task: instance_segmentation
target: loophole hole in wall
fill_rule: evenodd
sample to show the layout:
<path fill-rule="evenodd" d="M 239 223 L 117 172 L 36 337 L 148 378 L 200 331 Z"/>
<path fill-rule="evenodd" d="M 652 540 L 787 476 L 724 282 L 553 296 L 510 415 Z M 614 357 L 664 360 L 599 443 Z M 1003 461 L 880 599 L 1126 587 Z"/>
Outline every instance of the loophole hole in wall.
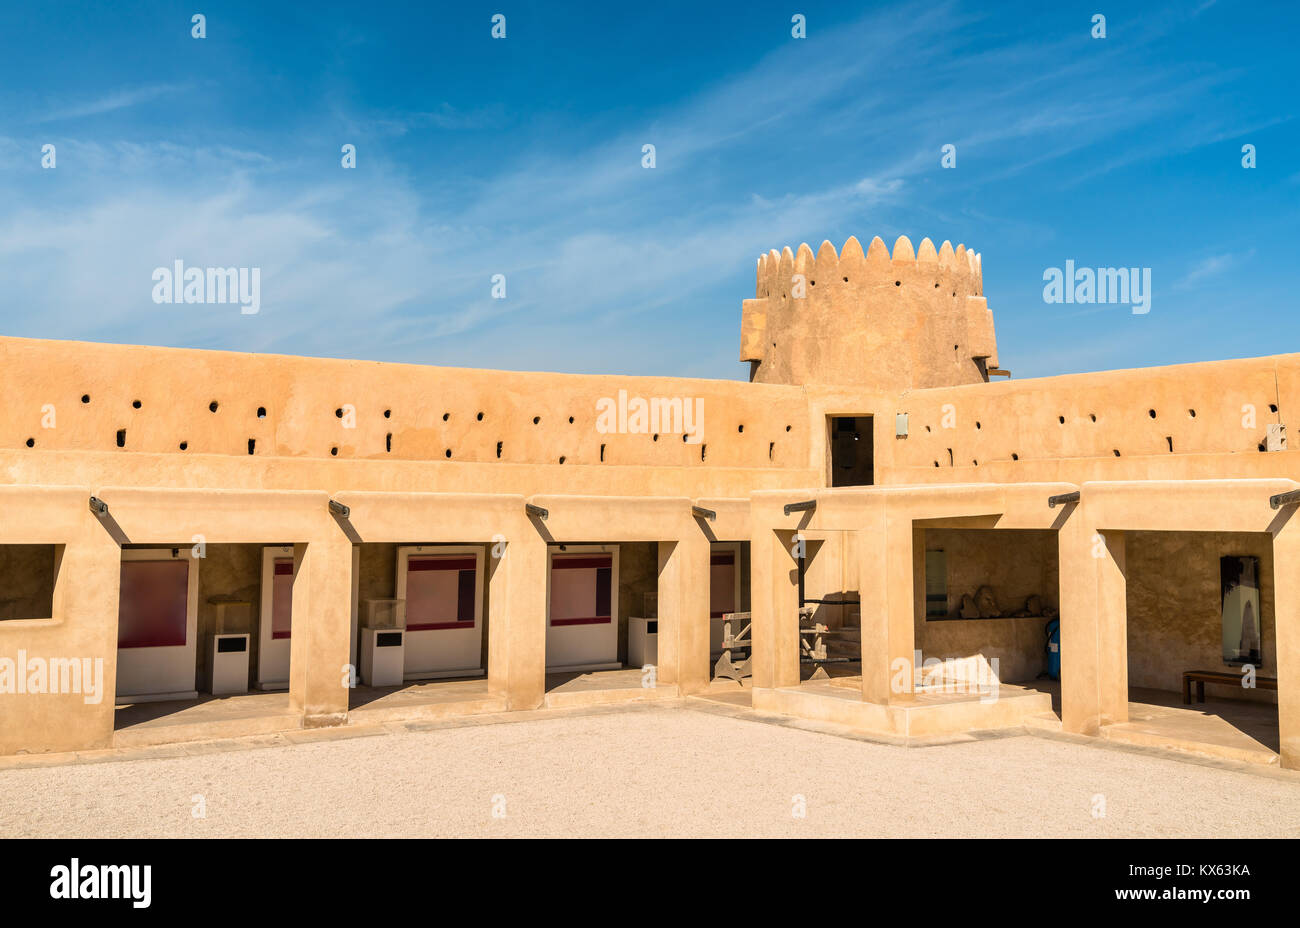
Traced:
<path fill-rule="evenodd" d="M 849 278 L 846 276 L 842 278 L 843 282 L 847 283 L 849 282 Z"/>
<path fill-rule="evenodd" d="M 118 429 L 116 435 L 116 443 L 117 447 L 121 448 L 125 447 L 126 441 L 126 429 Z"/>
<path fill-rule="evenodd" d="M 975 426 L 976 430 L 980 430 L 982 427 L 981 422 L 977 420 L 975 423 Z"/>
<path fill-rule="evenodd" d="M 774 451 L 775 443 L 770 441 L 769 446 L 769 461 L 774 460 Z"/>
<path fill-rule="evenodd" d="M 1091 422 L 1095 423 L 1097 420 L 1097 418 L 1095 414 L 1090 414 L 1089 418 Z"/>
<path fill-rule="evenodd" d="M 209 403 L 208 409 L 209 407 L 210 412 L 215 413 L 218 411 L 219 405 L 218 401 L 214 400 Z"/>
<path fill-rule="evenodd" d="M 786 425 L 784 430 L 788 433 L 792 430 L 792 426 L 790 425 Z"/>
<path fill-rule="evenodd" d="M 1172 453 L 1174 449 L 1173 448 L 1173 441 L 1172 436 L 1166 436 L 1166 440 L 1169 452 Z"/>
<path fill-rule="evenodd" d="M 133 401 L 132 405 L 134 409 L 140 409 L 142 406 L 142 402 L 138 399 Z"/>
<path fill-rule="evenodd" d="M 895 285 L 897 287 L 901 286 L 901 280 L 896 280 Z"/>
<path fill-rule="evenodd" d="M 330 450 L 331 456 L 337 456 L 339 450 L 337 446 L 333 446 Z"/>
<path fill-rule="evenodd" d="M 1065 422 L 1065 418 L 1063 415 L 1059 416 L 1058 417 L 1058 423 L 1063 425 Z"/>
<path fill-rule="evenodd" d="M 81 397 L 81 402 L 84 404 L 90 404 L 90 398 L 89 394 L 83 394 Z"/>
<path fill-rule="evenodd" d="M 534 416 L 532 421 L 534 425 L 538 425 L 540 422 L 540 416 Z"/>
<path fill-rule="evenodd" d="M 391 418 L 391 409 L 384 409 L 383 414 L 384 418 Z"/>
<path fill-rule="evenodd" d="M 605 459 L 605 454 L 606 446 L 603 442 L 600 446 L 600 462 L 604 463 Z"/>
<path fill-rule="evenodd" d="M 35 446 L 35 441 L 33 437 L 30 437 L 25 441 L 26 447 L 31 448 Z"/>
<path fill-rule="evenodd" d="M 652 437 L 652 441 L 656 442 L 660 439 L 658 433 L 654 433 Z"/>
<path fill-rule="evenodd" d="M 1148 411 L 1149 417 L 1153 419 L 1157 418 L 1157 413 L 1155 409 L 1149 409 Z"/>
<path fill-rule="evenodd" d="M 1113 449 L 1113 454 L 1116 458 L 1121 456 L 1121 452 L 1117 449 Z"/>
<path fill-rule="evenodd" d="M 344 414 L 343 408 L 337 408 L 335 411 L 335 416 L 338 418 L 342 418 Z"/>
<path fill-rule="evenodd" d="M 452 449 L 448 448 L 445 451 L 445 457 L 447 458 L 451 458 L 452 456 Z"/>
<path fill-rule="evenodd" d="M 179 450 L 183 451 L 187 450 L 188 446 L 188 441 L 181 441 L 179 444 Z"/>
<path fill-rule="evenodd" d="M 501 458 L 503 450 L 503 441 L 498 441 L 496 444 L 496 456 L 498 459 Z M 602 457 L 603 455 L 603 445 L 602 447 Z"/>
<path fill-rule="evenodd" d="M 700 459 L 702 463 L 706 460 L 707 448 L 707 444 L 702 443 L 701 447 Z"/>
<path fill-rule="evenodd" d="M 265 407 L 258 407 L 256 414 L 257 419 L 262 419 L 266 418 L 267 412 Z"/>
<path fill-rule="evenodd" d="M 1196 418 L 1196 410 L 1193 408 L 1189 408 L 1188 412 L 1189 418 Z"/>
<path fill-rule="evenodd" d="M 444 412 L 444 413 L 441 420 L 445 422 L 448 421 L 450 417 L 450 413 L 448 412 Z"/>
<path fill-rule="evenodd" d="M 575 417 L 569 415 L 568 419 L 568 423 L 573 425 L 575 421 Z"/>
<path fill-rule="evenodd" d="M 740 424 L 739 426 L 738 424 L 738 433 L 743 433 L 744 429 L 744 425 Z"/>
<path fill-rule="evenodd" d="M 476 415 L 476 420 L 481 422 L 484 418 L 484 413 L 480 410 Z"/>
<path fill-rule="evenodd" d="M 564 464 L 566 460 L 566 456 L 560 456 L 558 460 L 559 465 L 560 464 Z"/>
<path fill-rule="evenodd" d="M 1278 406 L 1275 404 L 1269 404 L 1269 409 L 1271 413 L 1278 413 Z"/>
<path fill-rule="evenodd" d="M 247 453 L 252 456 L 255 452 L 255 438 L 249 438 L 247 445 Z"/>
<path fill-rule="evenodd" d="M 1017 461 L 1019 460 L 1018 453 L 1013 452 L 1011 456 L 1011 457 L 1013 461 Z"/>
<path fill-rule="evenodd" d="M 391 453 L 392 449 L 392 433 L 386 433 L 385 446 L 385 451 Z"/>

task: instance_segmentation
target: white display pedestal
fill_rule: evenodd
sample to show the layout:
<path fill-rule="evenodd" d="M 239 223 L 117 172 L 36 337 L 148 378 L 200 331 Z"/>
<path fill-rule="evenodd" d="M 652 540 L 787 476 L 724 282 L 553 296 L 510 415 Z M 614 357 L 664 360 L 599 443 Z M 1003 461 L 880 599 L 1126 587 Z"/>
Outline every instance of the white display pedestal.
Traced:
<path fill-rule="evenodd" d="M 374 687 L 400 686 L 403 682 L 405 630 L 400 628 L 382 627 L 377 628 L 365 627 L 361 629 L 360 668 L 361 683 Z"/>
<path fill-rule="evenodd" d="M 657 665 L 658 661 L 657 631 L 658 618 L 628 617 L 628 664 L 639 669 L 647 665 Z"/>
<path fill-rule="evenodd" d="M 370 686 L 399 686 L 403 683 L 405 658 L 405 600 L 401 598 L 372 598 L 362 601 L 366 623 L 360 630 L 360 661 L 358 669 L 362 684 Z"/>
<path fill-rule="evenodd" d="M 244 694 L 248 692 L 249 658 L 249 633 L 235 633 L 233 634 L 214 634 L 209 665 L 212 695 Z"/>
<path fill-rule="evenodd" d="M 230 695 L 248 693 L 250 649 L 250 633 L 236 629 L 249 627 L 248 621 L 237 624 L 231 620 L 230 611 L 233 606 L 237 615 L 240 610 L 245 611 L 247 621 L 252 619 L 246 615 L 252 604 L 252 600 L 233 595 L 217 595 L 208 598 L 207 603 L 216 606 L 216 627 L 212 642 L 209 664 L 210 692 L 214 695 Z"/>

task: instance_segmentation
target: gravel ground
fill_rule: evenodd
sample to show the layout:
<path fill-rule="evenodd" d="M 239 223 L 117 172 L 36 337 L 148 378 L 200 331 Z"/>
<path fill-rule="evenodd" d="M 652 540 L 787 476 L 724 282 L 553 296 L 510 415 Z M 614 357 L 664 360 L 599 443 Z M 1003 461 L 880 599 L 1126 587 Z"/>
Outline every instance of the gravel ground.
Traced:
<path fill-rule="evenodd" d="M 0 836 L 119 837 L 326 836 L 1300 836 L 1300 782 L 1024 735 L 923 748 L 883 745 L 675 707 L 651 707 L 490 724 L 481 724 L 179 757 L 0 771 Z M 1098 795 L 1104 797 L 1105 817 L 1092 815 Z M 204 818 L 192 814 L 201 795 Z"/>

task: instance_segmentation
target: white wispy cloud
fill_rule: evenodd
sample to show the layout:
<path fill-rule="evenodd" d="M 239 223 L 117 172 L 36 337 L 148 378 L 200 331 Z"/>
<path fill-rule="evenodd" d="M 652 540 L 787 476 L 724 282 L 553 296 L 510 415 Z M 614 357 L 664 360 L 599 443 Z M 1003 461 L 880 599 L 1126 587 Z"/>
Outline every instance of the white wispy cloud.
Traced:
<path fill-rule="evenodd" d="M 140 105 L 169 95 L 182 93 L 190 88 L 188 84 L 157 84 L 145 86 L 121 89 L 93 99 L 75 103 L 67 103 L 35 117 L 32 121 L 38 123 L 44 123 L 82 118 L 104 114 Z"/>
<path fill-rule="evenodd" d="M 1192 289 L 1207 281 L 1221 276 L 1239 265 L 1254 255 L 1254 248 L 1244 252 L 1229 252 L 1208 256 L 1199 261 L 1182 277 L 1175 282 L 1174 289 L 1181 290 Z"/>

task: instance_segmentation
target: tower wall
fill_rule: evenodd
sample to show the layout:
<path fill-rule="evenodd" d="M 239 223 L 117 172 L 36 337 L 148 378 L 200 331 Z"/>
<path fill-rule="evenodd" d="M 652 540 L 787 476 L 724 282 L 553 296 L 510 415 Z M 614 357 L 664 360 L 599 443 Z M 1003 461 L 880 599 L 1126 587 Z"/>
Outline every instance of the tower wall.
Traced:
<path fill-rule="evenodd" d="M 896 391 L 982 382 L 998 363 L 993 321 L 982 292 L 980 255 L 946 241 L 937 249 L 927 237 L 915 251 L 906 235 L 897 239 L 892 256 L 879 236 L 872 240 L 865 254 L 856 238 L 850 237 L 839 254 L 828 240 L 823 242 L 816 256 L 805 242 L 796 253 L 772 251 L 758 259 L 756 297 L 743 302 L 740 360 L 752 362 L 751 381 L 767 383 L 865 386 L 877 390 Z"/>

